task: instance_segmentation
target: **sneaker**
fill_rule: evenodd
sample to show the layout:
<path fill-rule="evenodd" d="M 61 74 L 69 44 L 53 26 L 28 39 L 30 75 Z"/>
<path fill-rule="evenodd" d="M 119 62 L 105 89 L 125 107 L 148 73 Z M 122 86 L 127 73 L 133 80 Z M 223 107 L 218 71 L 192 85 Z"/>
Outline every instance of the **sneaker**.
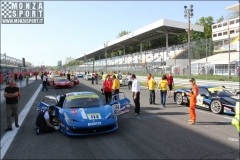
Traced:
<path fill-rule="evenodd" d="M 153 105 L 158 105 L 155 103 L 153 103 Z"/>
<path fill-rule="evenodd" d="M 8 131 L 12 131 L 12 128 L 6 128 L 8 129 L 3 130 L 7 132 Z"/>
<path fill-rule="evenodd" d="M 192 122 L 194 120 L 191 119 L 189 120 L 188 121 L 188 122 Z"/>
<path fill-rule="evenodd" d="M 36 130 L 36 134 L 39 135 L 40 135 L 39 128 L 38 126 L 35 130 Z"/>
<path fill-rule="evenodd" d="M 15 127 L 19 128 L 19 125 L 17 124 L 15 124 Z"/>
<path fill-rule="evenodd" d="M 136 116 L 140 115 L 137 113 L 132 114 L 135 116 Z"/>
<path fill-rule="evenodd" d="M 135 112 L 132 112 L 132 114 L 135 114 Z"/>
<path fill-rule="evenodd" d="M 195 120 L 193 120 L 187 124 L 191 125 L 194 125 L 196 123 Z"/>

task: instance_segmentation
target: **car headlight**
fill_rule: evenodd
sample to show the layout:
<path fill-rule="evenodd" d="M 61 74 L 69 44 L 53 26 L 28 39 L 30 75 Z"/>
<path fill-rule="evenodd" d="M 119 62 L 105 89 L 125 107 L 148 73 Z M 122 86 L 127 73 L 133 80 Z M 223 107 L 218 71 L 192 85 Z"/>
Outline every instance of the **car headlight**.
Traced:
<path fill-rule="evenodd" d="M 69 123 L 73 123 L 73 119 L 68 117 L 68 116 L 64 111 L 64 116 L 66 121 Z"/>
<path fill-rule="evenodd" d="M 105 119 L 111 119 L 109 118 L 114 119 L 115 118 L 115 114 L 113 108 L 111 112 L 111 113 L 108 114 Z"/>

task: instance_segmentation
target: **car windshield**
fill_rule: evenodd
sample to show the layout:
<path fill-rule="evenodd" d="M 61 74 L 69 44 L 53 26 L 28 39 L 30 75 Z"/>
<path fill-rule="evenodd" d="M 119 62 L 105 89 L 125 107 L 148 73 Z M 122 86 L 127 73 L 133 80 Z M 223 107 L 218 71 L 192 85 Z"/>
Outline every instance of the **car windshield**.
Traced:
<path fill-rule="evenodd" d="M 234 96 L 232 93 L 224 89 L 209 88 L 208 90 L 209 90 L 213 97 L 214 96 L 225 97 L 229 97 Z"/>
<path fill-rule="evenodd" d="M 57 79 L 56 82 L 68 82 L 70 80 L 66 79 Z"/>
<path fill-rule="evenodd" d="M 64 103 L 64 108 L 73 108 L 71 107 L 78 108 L 84 108 L 99 107 L 105 104 L 103 102 L 99 97 L 92 96 L 94 97 L 89 96 L 87 97 L 69 96 L 71 97 L 67 97 Z"/>

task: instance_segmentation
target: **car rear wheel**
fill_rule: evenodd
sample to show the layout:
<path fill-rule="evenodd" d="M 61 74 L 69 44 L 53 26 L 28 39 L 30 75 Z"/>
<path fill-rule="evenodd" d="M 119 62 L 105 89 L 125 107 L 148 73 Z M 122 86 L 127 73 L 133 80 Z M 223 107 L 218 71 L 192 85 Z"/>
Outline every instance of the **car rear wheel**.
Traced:
<path fill-rule="evenodd" d="M 223 109 L 221 102 L 217 100 L 213 100 L 210 105 L 210 108 L 213 113 L 218 114 L 222 113 Z"/>
<path fill-rule="evenodd" d="M 176 93 L 175 97 L 175 101 L 178 105 L 182 105 L 183 103 L 183 98 L 181 94 L 182 93 Z"/>

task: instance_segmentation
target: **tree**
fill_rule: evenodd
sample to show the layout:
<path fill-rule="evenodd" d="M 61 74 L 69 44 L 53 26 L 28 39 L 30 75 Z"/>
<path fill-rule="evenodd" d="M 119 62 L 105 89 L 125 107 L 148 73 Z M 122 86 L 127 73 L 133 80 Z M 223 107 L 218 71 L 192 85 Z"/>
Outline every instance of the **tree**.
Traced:
<path fill-rule="evenodd" d="M 191 41 L 194 40 L 198 40 L 204 38 L 202 39 L 207 39 L 212 38 L 212 25 L 214 24 L 214 20 L 212 16 L 207 16 L 209 17 L 201 17 L 195 24 L 204 26 L 204 32 L 199 32 L 191 31 L 191 39 L 192 37 Z"/>
<path fill-rule="evenodd" d="M 239 17 L 239 12 L 233 12 L 229 13 L 226 17 L 226 20 L 231 19 L 233 19 Z"/>
<path fill-rule="evenodd" d="M 127 31 L 123 31 L 125 30 L 121 31 L 118 35 L 117 38 L 119 38 L 123 36 L 128 34 L 129 33 L 131 32 Z"/>
<path fill-rule="evenodd" d="M 65 60 L 65 64 L 69 64 L 71 62 L 76 60 L 72 57 L 67 57 Z"/>
<path fill-rule="evenodd" d="M 224 21 L 224 17 L 222 15 L 217 21 L 216 23 L 219 23 Z"/>

